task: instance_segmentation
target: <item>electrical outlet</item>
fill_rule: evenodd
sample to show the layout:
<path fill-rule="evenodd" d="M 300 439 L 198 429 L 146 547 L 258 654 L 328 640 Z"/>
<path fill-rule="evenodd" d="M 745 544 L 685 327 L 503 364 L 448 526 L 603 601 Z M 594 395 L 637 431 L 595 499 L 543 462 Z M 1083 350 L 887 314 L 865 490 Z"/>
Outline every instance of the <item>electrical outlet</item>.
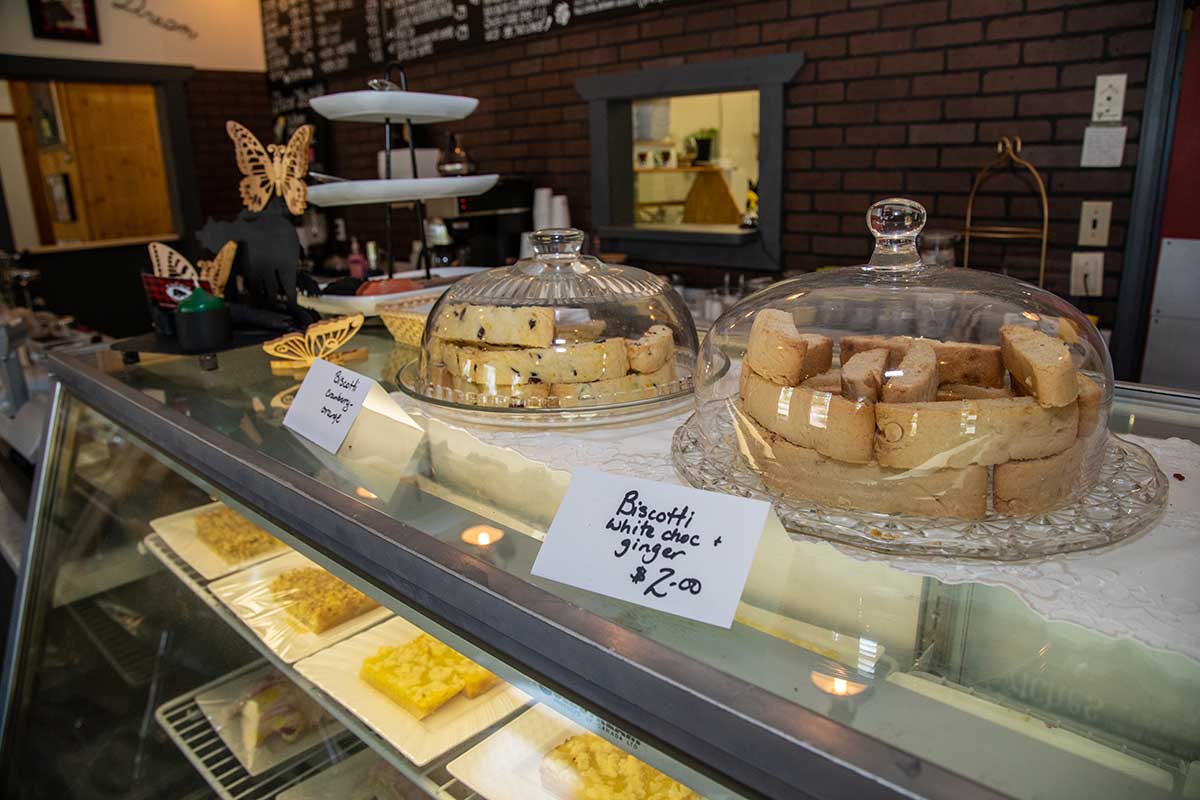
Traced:
<path fill-rule="evenodd" d="M 1112 208 L 1112 202 L 1086 201 L 1082 203 L 1078 239 L 1078 245 L 1085 246 L 1105 247 L 1108 245 Z"/>
<path fill-rule="evenodd" d="M 1070 290 L 1072 296 L 1103 296 L 1103 272 L 1104 254 L 1099 252 L 1072 252 Z"/>
<path fill-rule="evenodd" d="M 1114 74 L 1112 75 L 1098 75 L 1095 82 L 1093 110 L 1092 115 L 1092 122 L 1121 122 L 1126 90 L 1127 74 Z"/>

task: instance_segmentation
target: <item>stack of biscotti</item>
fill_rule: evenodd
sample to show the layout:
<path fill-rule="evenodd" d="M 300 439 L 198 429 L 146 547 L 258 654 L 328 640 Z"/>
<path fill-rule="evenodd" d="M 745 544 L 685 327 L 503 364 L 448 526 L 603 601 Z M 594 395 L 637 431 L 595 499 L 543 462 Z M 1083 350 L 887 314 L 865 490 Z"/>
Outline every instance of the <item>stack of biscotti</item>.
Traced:
<path fill-rule="evenodd" d="M 1076 371 L 1065 343 L 1030 327 L 1003 326 L 1000 346 L 904 337 L 844 336 L 839 343 L 840 367 L 831 367 L 831 339 L 797 331 L 788 312 L 767 308 L 755 316 L 743 365 L 734 417 L 741 451 L 772 490 L 835 507 L 939 517 L 982 518 L 988 511 L 988 472 L 993 471 L 993 508 L 1001 514 L 1029 515 L 1060 505 L 1080 483 L 1083 465 L 1104 437 L 1100 386 Z M 807 361 L 809 343 L 822 355 Z"/>
<path fill-rule="evenodd" d="M 430 364 L 430 380 L 453 391 L 455 399 L 473 404 L 548 408 L 625 402 L 654 396 L 674 380 L 675 361 L 673 332 L 666 325 L 652 325 L 640 338 L 603 337 L 603 322 L 557 324 L 552 306 L 507 307 L 492 305 L 450 304 L 432 323 L 430 357 L 440 364 Z"/>

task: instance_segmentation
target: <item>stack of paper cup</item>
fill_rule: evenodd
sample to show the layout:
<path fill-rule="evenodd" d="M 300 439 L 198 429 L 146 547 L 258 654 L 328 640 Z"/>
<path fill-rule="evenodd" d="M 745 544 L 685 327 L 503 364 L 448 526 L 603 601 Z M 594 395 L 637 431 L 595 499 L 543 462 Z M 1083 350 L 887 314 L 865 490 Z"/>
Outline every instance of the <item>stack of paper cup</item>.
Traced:
<path fill-rule="evenodd" d="M 519 255 L 519 259 L 525 259 L 531 257 L 533 254 L 533 248 L 531 238 L 533 233 L 529 232 L 525 232 L 521 234 Z"/>
<path fill-rule="evenodd" d="M 551 210 L 553 191 L 551 187 L 541 187 L 534 190 L 533 215 L 534 231 L 552 227 L 551 220 Z"/>
<path fill-rule="evenodd" d="M 550 221 L 550 227 L 562 229 L 570 227 L 571 223 L 567 197 L 564 195 L 554 195 L 552 199 Z"/>

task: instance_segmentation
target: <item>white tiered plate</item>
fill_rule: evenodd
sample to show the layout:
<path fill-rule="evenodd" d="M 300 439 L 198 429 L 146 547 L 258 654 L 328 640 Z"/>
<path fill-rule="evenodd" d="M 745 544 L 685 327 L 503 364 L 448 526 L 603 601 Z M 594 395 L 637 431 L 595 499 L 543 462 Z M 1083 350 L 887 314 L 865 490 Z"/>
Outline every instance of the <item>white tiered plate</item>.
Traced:
<path fill-rule="evenodd" d="M 383 123 L 389 119 L 394 123 L 403 123 L 406 119 L 415 124 L 427 124 L 459 120 L 473 113 L 479 103 L 478 99 L 464 96 L 398 91 L 363 90 L 325 95 L 310 99 L 310 107 L 329 120 L 348 122 Z"/>
<path fill-rule="evenodd" d="M 312 309 L 324 314 L 342 315 L 360 313 L 366 316 L 374 316 L 378 314 L 377 308 L 379 304 L 404 300 L 412 300 L 416 302 L 423 297 L 431 305 L 451 285 L 447 284 L 410 291 L 383 295 L 322 295 L 318 296 L 298 295 L 297 302 L 303 307 Z M 460 277 L 485 270 L 485 267 L 444 267 L 431 269 L 431 274 L 435 277 Z M 410 270 L 394 273 L 392 278 L 425 278 L 424 270 Z M 382 277 L 371 280 L 383 280 Z"/>
<path fill-rule="evenodd" d="M 479 195 L 493 187 L 498 182 L 499 174 L 409 179 L 339 181 L 309 186 L 307 192 L 307 200 L 314 205 L 322 207 L 334 207 L 365 204 L 388 203 Z"/>

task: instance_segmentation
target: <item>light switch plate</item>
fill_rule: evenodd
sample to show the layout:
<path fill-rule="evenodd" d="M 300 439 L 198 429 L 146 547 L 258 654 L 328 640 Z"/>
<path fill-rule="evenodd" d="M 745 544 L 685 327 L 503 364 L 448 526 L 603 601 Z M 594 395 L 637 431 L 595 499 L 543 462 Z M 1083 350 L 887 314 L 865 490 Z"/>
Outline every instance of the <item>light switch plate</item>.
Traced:
<path fill-rule="evenodd" d="M 1112 209 L 1112 202 L 1090 201 L 1082 202 L 1078 238 L 1078 244 L 1082 246 L 1104 247 L 1108 246 Z"/>
<path fill-rule="evenodd" d="M 1127 74 L 1113 74 L 1096 76 L 1092 122 L 1120 122 L 1122 118 L 1127 80 Z"/>
<path fill-rule="evenodd" d="M 1072 296 L 1103 296 L 1103 272 L 1104 254 L 1100 252 L 1072 252 L 1070 290 Z"/>

